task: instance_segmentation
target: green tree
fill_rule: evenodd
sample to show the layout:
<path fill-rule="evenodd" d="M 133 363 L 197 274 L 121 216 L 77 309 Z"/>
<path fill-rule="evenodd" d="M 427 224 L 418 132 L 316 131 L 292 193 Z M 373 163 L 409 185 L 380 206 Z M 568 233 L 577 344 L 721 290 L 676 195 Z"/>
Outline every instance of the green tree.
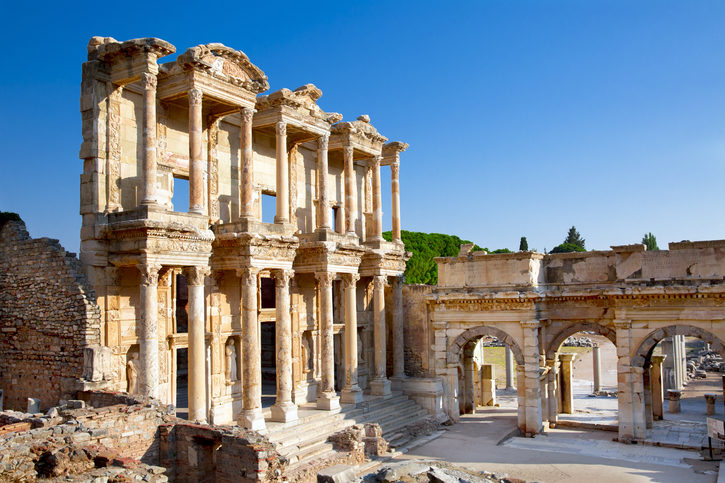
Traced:
<path fill-rule="evenodd" d="M 528 251 L 529 249 L 527 240 L 525 236 L 522 236 L 520 240 L 519 252 L 520 251 Z"/>
<path fill-rule="evenodd" d="M 655 251 L 659 250 L 656 239 L 656 238 L 651 232 L 644 235 L 641 243 L 645 245 L 648 251 Z"/>
<path fill-rule="evenodd" d="M 566 238 L 563 244 L 570 244 L 575 245 L 581 248 L 583 250 L 575 250 L 578 251 L 586 251 L 585 246 L 585 239 L 582 238 L 580 234 L 573 225 L 569 230 Z"/>
<path fill-rule="evenodd" d="M 558 253 L 581 252 L 587 251 L 582 247 L 576 244 L 570 243 L 565 242 L 552 249 L 549 253 Z"/>

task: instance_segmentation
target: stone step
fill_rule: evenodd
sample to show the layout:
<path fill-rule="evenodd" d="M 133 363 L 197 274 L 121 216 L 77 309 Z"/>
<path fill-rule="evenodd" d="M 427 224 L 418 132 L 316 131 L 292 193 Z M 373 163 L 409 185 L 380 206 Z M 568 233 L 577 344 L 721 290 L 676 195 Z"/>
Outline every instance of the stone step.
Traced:
<path fill-rule="evenodd" d="M 323 440 L 324 441 L 318 441 L 312 444 L 309 444 L 299 447 L 288 448 L 286 452 L 279 452 L 284 456 L 293 464 L 294 462 L 303 461 L 309 458 L 312 458 L 324 452 L 334 450 L 334 445 Z"/>
<path fill-rule="evenodd" d="M 302 433 L 296 436 L 290 436 L 284 439 L 273 442 L 277 444 L 278 449 L 282 449 L 290 447 L 294 447 L 303 446 L 314 442 L 325 441 L 331 434 L 335 433 L 355 424 L 354 421 L 342 421 L 335 424 L 326 426 L 324 430 L 313 432 Z"/>
<path fill-rule="evenodd" d="M 375 422 L 381 425 L 381 427 L 388 423 L 399 419 L 403 419 L 409 416 L 414 416 L 418 414 L 422 409 L 418 406 L 414 404 L 412 405 L 407 405 L 404 407 L 397 408 L 397 410 L 391 413 L 383 413 L 378 415 L 365 422 Z"/>

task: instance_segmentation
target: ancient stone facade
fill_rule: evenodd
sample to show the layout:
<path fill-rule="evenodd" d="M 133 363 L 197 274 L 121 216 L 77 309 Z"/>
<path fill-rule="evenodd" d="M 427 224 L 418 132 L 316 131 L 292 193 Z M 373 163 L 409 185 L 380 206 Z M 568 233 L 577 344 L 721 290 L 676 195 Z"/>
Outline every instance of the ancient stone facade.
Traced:
<path fill-rule="evenodd" d="M 530 252 L 491 255 L 463 246 L 458 257 L 437 259 L 440 283 L 420 306 L 408 308 L 406 322 L 411 333 L 427 331 L 425 338 L 409 339 L 412 351 L 421 355 L 422 369 L 430 376 L 439 376 L 443 386 L 440 391 L 427 393 L 431 404 L 455 420 L 472 406 L 474 378 L 471 374 L 473 349 L 483 336 L 495 337 L 510 347 L 518 372 L 519 428 L 529 434 L 540 432 L 543 423 L 556 424 L 563 396 L 569 389 L 570 377 L 565 377 L 561 364 L 567 364 L 558 353 L 559 347 L 570 336 L 585 329 L 608 337 L 617 346 L 619 382 L 618 392 L 620 440 L 642 439 L 661 405 L 662 361 L 652 355 L 656 343 L 674 336 L 692 336 L 702 338 L 716 352 L 725 353 L 725 241 L 671 243 L 668 250 L 648 252 L 643 245 L 616 246 L 608 251 L 546 255 Z"/>
<path fill-rule="evenodd" d="M 55 239 L 31 239 L 24 225 L 21 221 L 7 221 L 0 229 L 0 344 L 0 387 L 4 392 L 4 407 L 25 410 L 28 397 L 39 398 L 42 411 L 56 404 L 59 399 L 72 396 L 78 388 L 77 382 L 84 372 L 84 352 L 100 343 L 101 333 L 101 313 L 95 302 L 95 296 L 75 255 L 64 250 Z"/>
<path fill-rule="evenodd" d="M 189 48 L 172 62 L 159 61 L 176 50 L 170 43 L 152 38 L 125 41 L 96 37 L 90 40 L 81 86 L 81 108 L 83 123 L 81 202 L 81 258 L 101 311 L 101 351 L 116 375 L 106 388 L 133 391 L 173 404 L 188 386 L 189 418 L 221 424 L 236 422 L 249 429 L 265 429 L 265 419 L 287 422 L 296 420 L 298 404 L 314 401 L 319 409 L 334 410 L 342 403 L 358 403 L 364 390 L 384 397 L 404 380 L 402 277 L 407 257 L 400 239 L 399 159 L 407 144 L 387 141 L 365 115 L 344 123 L 340 114 L 324 112 L 316 103 L 322 92 L 312 84 L 261 95 L 268 87 L 266 75 L 241 52 L 216 43 Z M 381 170 L 391 167 L 393 242 L 382 239 Z M 262 412 L 262 386 L 273 382 L 277 398 L 268 415 Z M 188 180 L 188 205 L 180 206 L 175 195 Z M 273 202 L 274 220 L 263 220 L 267 200 Z M 392 299 L 386 304 L 385 286 L 391 286 Z M 385 317 L 391 317 L 389 336 Z"/>

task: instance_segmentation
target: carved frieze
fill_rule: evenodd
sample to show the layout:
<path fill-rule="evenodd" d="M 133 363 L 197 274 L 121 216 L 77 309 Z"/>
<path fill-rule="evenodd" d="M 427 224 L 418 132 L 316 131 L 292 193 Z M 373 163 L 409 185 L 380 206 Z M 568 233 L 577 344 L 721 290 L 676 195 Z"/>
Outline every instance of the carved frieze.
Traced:
<path fill-rule="evenodd" d="M 121 113 L 122 87 L 118 87 L 108 81 L 108 91 L 109 89 L 107 116 L 107 165 L 106 169 L 107 175 L 107 211 L 116 211 L 120 209 L 121 205 L 120 182 L 121 170 Z"/>
<path fill-rule="evenodd" d="M 208 135 L 208 181 L 209 203 L 209 211 L 210 223 L 214 223 L 218 222 L 220 217 L 218 188 L 219 184 L 218 173 L 218 151 L 219 119 L 215 119 L 209 123 L 209 127 L 207 131 Z"/>

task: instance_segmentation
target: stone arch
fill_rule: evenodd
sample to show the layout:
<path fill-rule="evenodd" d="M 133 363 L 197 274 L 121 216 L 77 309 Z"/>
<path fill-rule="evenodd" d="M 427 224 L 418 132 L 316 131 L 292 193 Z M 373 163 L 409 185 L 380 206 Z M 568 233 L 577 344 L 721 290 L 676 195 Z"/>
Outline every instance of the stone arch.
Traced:
<path fill-rule="evenodd" d="M 447 362 L 450 364 L 457 364 L 460 360 L 461 351 L 471 342 L 483 336 L 492 336 L 509 346 L 513 353 L 516 362 L 519 366 L 524 364 L 524 357 L 523 352 L 520 347 L 511 335 L 504 331 L 495 327 L 487 326 L 480 326 L 467 330 L 458 336 L 450 345 L 447 352 Z"/>
<path fill-rule="evenodd" d="M 653 331 L 644 339 L 635 352 L 632 358 L 631 365 L 634 367 L 644 367 L 649 360 L 655 347 L 661 340 L 674 335 L 681 335 L 698 338 L 710 344 L 712 350 L 718 353 L 725 358 L 725 343 L 719 338 L 709 331 L 701 328 L 689 325 L 673 325 L 657 329 Z"/>
<path fill-rule="evenodd" d="M 616 332 L 615 330 L 600 324 L 591 322 L 581 322 L 567 326 L 559 332 L 550 344 L 546 354 L 547 359 L 554 359 L 557 351 L 563 342 L 570 336 L 579 332 L 586 331 L 596 332 L 597 333 L 608 338 L 614 345 L 616 348 Z"/>

